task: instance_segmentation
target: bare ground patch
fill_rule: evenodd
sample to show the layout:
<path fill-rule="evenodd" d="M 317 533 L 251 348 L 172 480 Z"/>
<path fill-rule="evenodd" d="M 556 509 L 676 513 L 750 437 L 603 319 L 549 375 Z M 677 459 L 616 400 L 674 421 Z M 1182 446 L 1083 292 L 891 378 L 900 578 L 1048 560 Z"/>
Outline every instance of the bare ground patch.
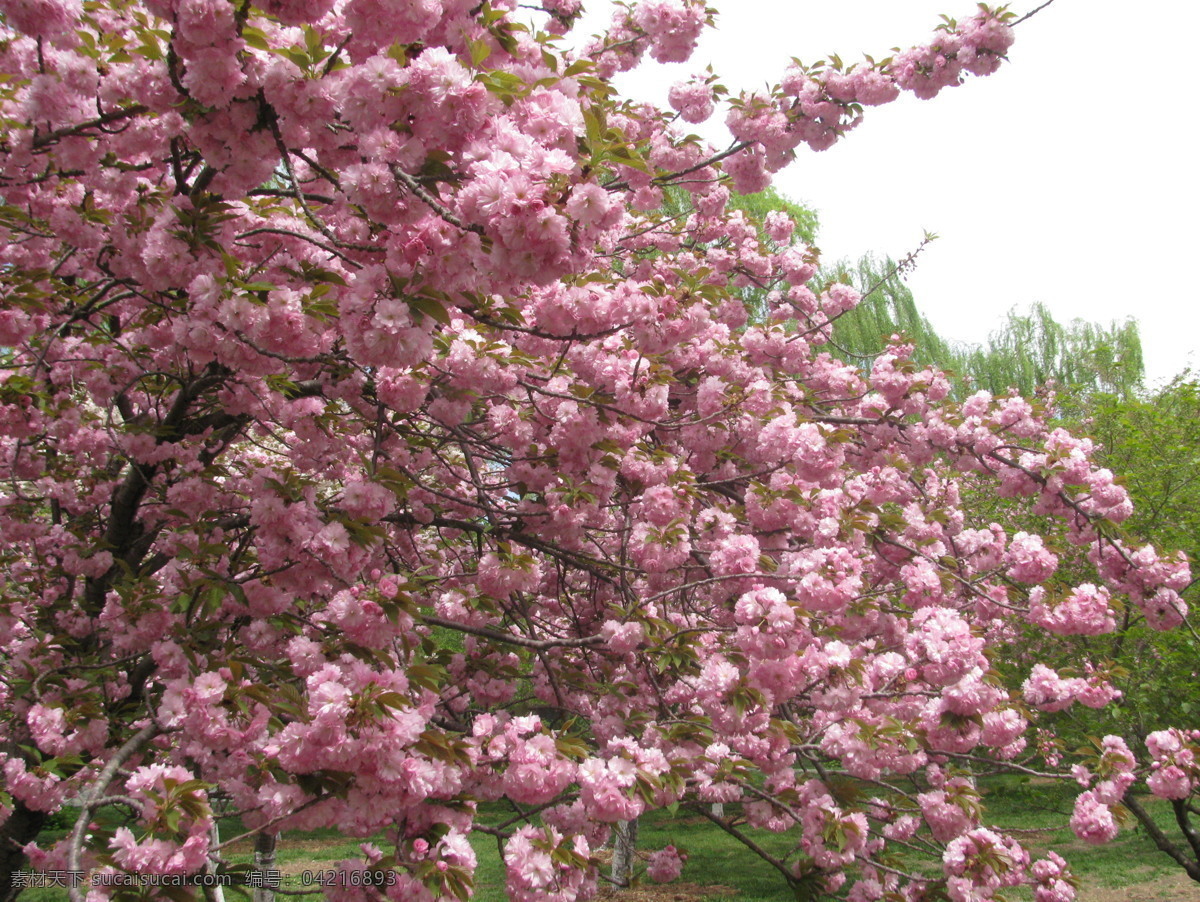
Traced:
<path fill-rule="evenodd" d="M 698 900 L 708 900 L 712 902 L 723 897 L 736 897 L 738 892 L 735 888 L 721 885 L 702 886 L 689 883 L 674 883 L 665 885 L 647 885 L 619 891 L 609 888 L 603 889 L 598 897 L 607 900 L 620 900 L 620 902 L 698 902 Z"/>
<path fill-rule="evenodd" d="M 1137 868 L 1130 870 L 1130 884 L 1123 887 L 1101 886 L 1084 882 L 1078 892 L 1078 902 L 1200 902 L 1200 885 L 1179 871 L 1156 877 L 1150 877 L 1151 869 Z M 1139 871 L 1143 879 L 1139 880 Z"/>

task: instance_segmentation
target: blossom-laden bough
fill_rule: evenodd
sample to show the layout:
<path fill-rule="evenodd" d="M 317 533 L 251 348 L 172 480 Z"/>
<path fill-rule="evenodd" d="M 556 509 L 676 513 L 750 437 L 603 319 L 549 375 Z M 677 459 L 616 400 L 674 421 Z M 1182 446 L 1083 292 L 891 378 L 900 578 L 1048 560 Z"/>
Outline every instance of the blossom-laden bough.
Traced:
<path fill-rule="evenodd" d="M 1108 630 L 1114 604 L 1135 604 L 1165 627 L 1181 618 L 1186 565 L 1122 545 L 1113 528 L 1130 510 L 1124 490 L 1089 462 L 1089 444 L 1045 427 L 1044 412 L 1016 396 L 949 403 L 943 375 L 914 366 L 901 339 L 865 373 L 820 351 L 834 319 L 858 301 L 848 286 L 815 284 L 816 256 L 777 213 L 760 225 L 725 207 L 731 191 L 755 192 L 804 145 L 828 148 L 874 106 L 909 90 L 924 98 L 999 67 L 1011 40 L 1010 13 L 987 9 L 940 27 L 929 44 L 878 61 L 792 66 L 774 89 L 729 101 L 730 147 L 712 150 L 677 127 L 711 115 L 720 90 L 707 75 L 671 91 L 676 114 L 620 100 L 608 79 L 641 59 L 684 61 L 714 12 L 693 0 L 652 0 L 619 10 L 611 30 L 576 53 L 564 49 L 579 3 L 549 1 L 538 14 L 479 0 L 150 0 L 5 0 L 0 89 L 1 272 L 0 483 L 4 867 L 69 868 L 110 875 L 185 875 L 227 866 L 212 827 L 217 798 L 253 832 L 332 826 L 351 836 L 389 835 L 344 868 L 389 878 L 335 881 L 330 897 L 423 900 L 470 895 L 476 830 L 498 839 L 513 900 L 585 899 L 597 889 L 596 853 L 612 826 L 654 808 L 739 801 L 748 824 L 795 834 L 795 854 L 771 861 L 797 889 L 848 892 L 851 899 L 988 898 L 1000 887 L 1034 883 L 1039 902 L 1072 896 L 1061 859 L 1033 863 L 1016 841 L 982 825 L 974 772 L 995 762 L 1027 769 L 1026 735 L 1038 712 L 1110 698 L 1101 668 L 1073 676 L 1035 667 L 1023 692 L 998 682 L 988 652 L 1025 621 L 1060 635 Z M 963 478 L 1023 499 L 1060 526 L 1042 537 L 970 522 L 959 498 Z M 1083 836 L 1105 835 L 1130 759 L 1114 745 L 1075 815 Z M 1156 786 L 1178 793 L 1182 743 L 1165 737 Z M 1054 583 L 1061 558 L 1088 558 L 1098 573 L 1086 586 Z M 75 827 L 53 846 L 34 841 L 47 816 L 66 805 Z M 768 288 L 767 318 L 749 324 L 739 288 Z M 940 859 L 941 876 L 913 870 L 896 848 Z M 504 822 L 477 816 L 478 802 L 506 799 L 514 813 Z M 688 213 L 661 213 L 666 188 L 690 197 Z M 650 876 L 673 877 L 681 860 L 664 849 Z"/>

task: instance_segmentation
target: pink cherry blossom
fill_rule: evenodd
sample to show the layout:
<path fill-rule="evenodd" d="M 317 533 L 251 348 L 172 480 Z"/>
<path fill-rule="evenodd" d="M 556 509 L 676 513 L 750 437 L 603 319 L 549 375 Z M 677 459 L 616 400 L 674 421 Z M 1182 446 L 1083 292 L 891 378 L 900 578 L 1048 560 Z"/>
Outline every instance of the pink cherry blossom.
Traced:
<path fill-rule="evenodd" d="M 664 848 L 651 853 L 647 869 L 647 875 L 657 883 L 666 883 L 676 880 L 682 872 L 687 856 L 681 853 L 671 844 Z"/>

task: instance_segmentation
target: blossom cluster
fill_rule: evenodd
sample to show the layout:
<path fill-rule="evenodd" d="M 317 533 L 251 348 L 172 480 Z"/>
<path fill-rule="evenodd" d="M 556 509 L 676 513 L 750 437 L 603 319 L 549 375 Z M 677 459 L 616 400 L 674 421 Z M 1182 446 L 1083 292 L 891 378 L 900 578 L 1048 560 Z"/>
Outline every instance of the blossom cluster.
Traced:
<path fill-rule="evenodd" d="M 1168 730 L 1156 731 L 1146 737 L 1146 746 L 1151 758 L 1151 772 L 1146 781 L 1148 787 L 1153 794 L 1161 798 L 1176 800 L 1188 798 L 1200 785 L 1200 738 L 1195 731 L 1188 732 L 1173 728 Z"/>

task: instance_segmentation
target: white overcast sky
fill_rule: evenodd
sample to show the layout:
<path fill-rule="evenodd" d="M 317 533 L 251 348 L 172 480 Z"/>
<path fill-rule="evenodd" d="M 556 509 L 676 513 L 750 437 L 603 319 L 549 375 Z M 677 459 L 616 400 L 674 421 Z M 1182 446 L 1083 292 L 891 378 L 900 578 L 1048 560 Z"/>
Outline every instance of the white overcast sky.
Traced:
<path fill-rule="evenodd" d="M 1138 319 L 1152 383 L 1200 364 L 1200 205 L 1197 36 L 1200 32 L 1200 4 L 1187 0 L 1058 0 L 1019 27 L 1009 63 L 990 78 L 973 78 L 927 102 L 906 96 L 883 108 L 867 108 L 865 122 L 828 152 L 807 151 L 774 182 L 781 192 L 818 210 L 822 224 L 818 243 L 827 262 L 871 252 L 901 257 L 919 244 L 925 229 L 939 234 L 908 281 L 922 310 L 946 338 L 978 342 L 999 325 L 1006 311 L 1043 301 L 1059 321 Z M 963 0 L 708 0 L 720 10 L 716 30 L 707 33 L 690 63 L 659 66 L 649 63 L 617 83 L 626 94 L 666 104 L 667 87 L 711 63 L 731 92 L 775 84 L 792 56 L 811 62 L 837 52 L 845 62 L 926 41 L 943 13 L 960 18 L 973 14 L 975 3 Z M 590 0 L 584 34 L 601 29 L 610 17 L 607 0 Z M 704 136 L 724 146 L 723 113 Z M 1042 0 L 1018 0 L 1010 8 L 1023 15 Z"/>

